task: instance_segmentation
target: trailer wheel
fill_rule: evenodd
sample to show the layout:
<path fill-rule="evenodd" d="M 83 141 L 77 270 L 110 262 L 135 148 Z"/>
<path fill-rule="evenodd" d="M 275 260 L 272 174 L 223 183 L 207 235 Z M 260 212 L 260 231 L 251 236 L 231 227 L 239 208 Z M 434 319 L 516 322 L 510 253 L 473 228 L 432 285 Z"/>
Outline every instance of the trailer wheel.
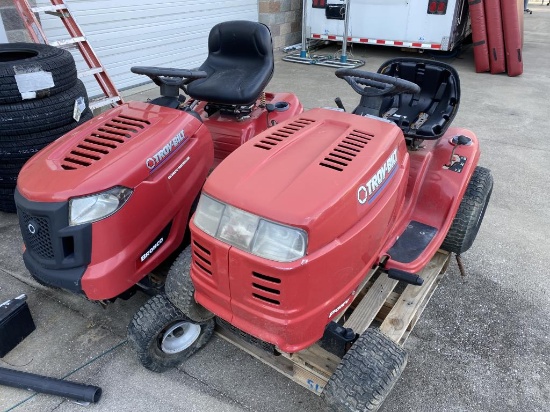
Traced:
<path fill-rule="evenodd" d="M 211 337 L 214 329 L 214 320 L 201 323 L 192 322 L 163 295 L 159 294 L 148 300 L 136 313 L 128 327 L 128 340 L 136 352 L 140 361 L 144 367 L 155 372 L 162 372 L 179 365 L 205 345 Z"/>
<path fill-rule="evenodd" d="M 405 350 L 384 335 L 378 330 L 369 328 L 362 334 L 348 351 L 329 380 L 321 395 L 332 411 L 339 412 L 364 411 L 376 411 L 380 406 L 400 376 L 407 363 L 407 354 Z"/>
<path fill-rule="evenodd" d="M 190 276 L 190 268 L 192 260 L 192 251 L 191 246 L 187 246 L 181 253 L 170 268 L 165 285 L 165 291 L 169 300 L 189 318 L 197 322 L 203 322 L 213 318 L 214 314 L 195 301 L 194 297 L 195 289 Z"/>
<path fill-rule="evenodd" d="M 493 187 L 493 178 L 489 169 L 482 167 L 476 167 L 452 224 L 440 249 L 459 255 L 467 251 L 472 245 L 476 237 L 480 227 L 489 202 Z"/>

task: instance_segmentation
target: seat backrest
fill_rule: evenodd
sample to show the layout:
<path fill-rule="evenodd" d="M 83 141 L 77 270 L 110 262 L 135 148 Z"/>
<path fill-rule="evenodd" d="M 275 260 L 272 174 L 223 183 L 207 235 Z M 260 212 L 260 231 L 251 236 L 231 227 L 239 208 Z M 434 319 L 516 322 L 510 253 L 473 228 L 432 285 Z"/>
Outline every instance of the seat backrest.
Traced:
<path fill-rule="evenodd" d="M 398 58 L 387 61 L 379 68 L 379 73 L 401 78 L 417 84 L 421 89 L 420 93 L 415 94 L 403 93 L 387 99 L 382 103 L 381 116 L 391 111 L 401 122 L 400 126 L 406 136 L 421 139 L 436 139 L 442 136 L 450 125 L 458 110 L 460 98 L 460 85 L 458 73 L 453 67 L 445 63 L 431 60 L 411 58 Z"/>
<path fill-rule="evenodd" d="M 268 28 L 264 24 L 248 21 L 230 21 L 216 24 L 210 32 L 208 43 L 208 57 L 199 69 L 204 71 L 209 75 L 205 78 L 193 81 L 187 87 L 189 95 L 195 99 L 212 103 L 227 105 L 248 105 L 253 103 L 259 96 L 265 88 L 273 75 L 274 61 L 271 34 Z"/>

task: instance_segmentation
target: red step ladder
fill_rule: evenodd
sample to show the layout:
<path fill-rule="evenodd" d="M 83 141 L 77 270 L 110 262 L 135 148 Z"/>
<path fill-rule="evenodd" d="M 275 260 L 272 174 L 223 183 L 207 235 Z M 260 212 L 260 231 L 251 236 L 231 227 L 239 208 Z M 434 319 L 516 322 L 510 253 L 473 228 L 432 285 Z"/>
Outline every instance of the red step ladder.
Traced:
<path fill-rule="evenodd" d="M 47 44 L 58 47 L 64 47 L 76 45 L 80 53 L 83 57 L 90 70 L 78 72 L 78 78 L 90 75 L 94 76 L 105 96 L 99 99 L 90 101 L 90 108 L 93 110 L 97 108 L 109 105 L 119 105 L 123 104 L 123 100 L 106 71 L 105 67 L 101 63 L 66 4 L 61 0 L 50 0 L 52 6 L 32 7 L 27 0 L 14 0 L 15 5 L 31 37 L 35 43 L 40 43 Z M 48 41 L 40 24 L 35 13 L 43 12 L 60 17 L 70 36 L 69 39 L 52 42 Z"/>

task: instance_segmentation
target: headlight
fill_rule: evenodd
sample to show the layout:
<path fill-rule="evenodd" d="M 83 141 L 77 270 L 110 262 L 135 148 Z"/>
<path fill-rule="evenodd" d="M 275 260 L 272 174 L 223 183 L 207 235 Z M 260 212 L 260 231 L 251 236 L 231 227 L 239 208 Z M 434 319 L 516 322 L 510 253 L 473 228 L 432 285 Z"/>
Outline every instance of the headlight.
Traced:
<path fill-rule="evenodd" d="M 262 218 L 213 199 L 203 194 L 200 199 L 194 218 L 195 225 L 208 234 L 224 242 L 243 250 L 264 258 L 280 262 L 288 262 L 296 260 L 304 256 L 307 244 L 307 233 L 303 230 L 279 224 Z"/>
<path fill-rule="evenodd" d="M 118 186 L 106 191 L 92 195 L 71 199 L 69 202 L 69 224 L 72 226 L 97 221 L 105 218 L 111 215 L 117 211 L 126 203 L 133 191 L 127 187 Z"/>

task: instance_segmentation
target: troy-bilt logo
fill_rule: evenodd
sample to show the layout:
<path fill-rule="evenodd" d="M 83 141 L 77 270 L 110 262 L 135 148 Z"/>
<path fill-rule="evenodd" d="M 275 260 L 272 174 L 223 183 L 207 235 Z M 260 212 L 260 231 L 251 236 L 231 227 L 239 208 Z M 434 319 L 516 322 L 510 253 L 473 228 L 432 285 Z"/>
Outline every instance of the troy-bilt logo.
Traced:
<path fill-rule="evenodd" d="M 380 194 L 382 190 L 391 179 L 397 169 L 396 166 L 398 162 L 397 147 L 390 155 L 379 170 L 363 185 L 359 186 L 357 193 L 357 199 L 360 204 L 371 203 Z"/>
<path fill-rule="evenodd" d="M 146 160 L 146 165 L 149 170 L 152 171 L 171 155 L 175 150 L 177 148 L 183 144 L 187 140 L 183 129 L 177 135 L 172 138 L 168 144 L 167 144 L 154 155 Z"/>

